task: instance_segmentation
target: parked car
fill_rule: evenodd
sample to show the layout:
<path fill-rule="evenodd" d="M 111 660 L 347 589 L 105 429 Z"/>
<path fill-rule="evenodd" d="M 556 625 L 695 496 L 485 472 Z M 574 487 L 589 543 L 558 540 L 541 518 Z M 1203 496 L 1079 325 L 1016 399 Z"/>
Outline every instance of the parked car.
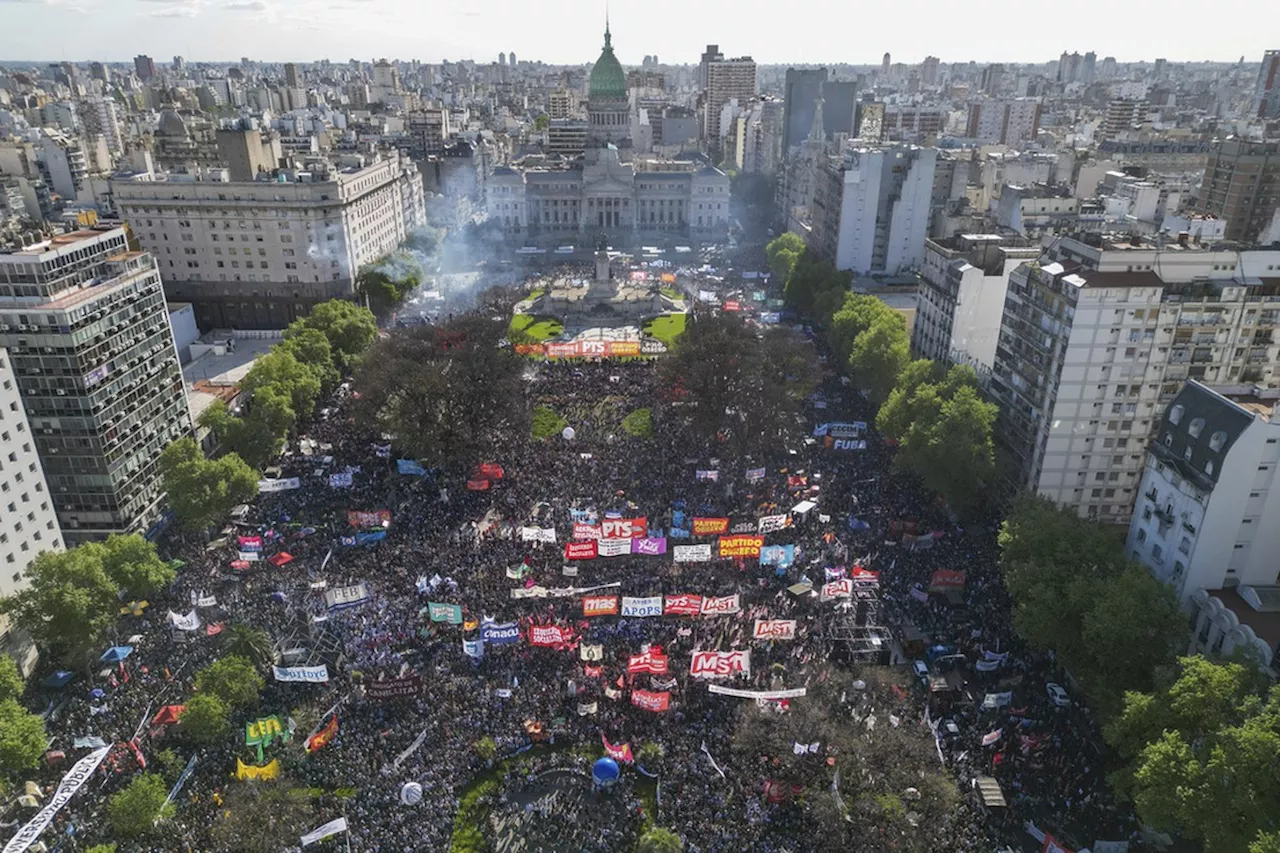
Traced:
<path fill-rule="evenodd" d="M 1058 707 L 1067 707 L 1072 704 L 1069 696 L 1063 687 L 1059 684 L 1050 682 L 1045 685 L 1047 694 L 1050 700 Z"/>
<path fill-rule="evenodd" d="M 927 685 L 929 677 L 929 669 L 927 664 L 921 660 L 915 660 L 912 664 L 912 668 L 913 672 L 917 678 L 922 684 Z"/>

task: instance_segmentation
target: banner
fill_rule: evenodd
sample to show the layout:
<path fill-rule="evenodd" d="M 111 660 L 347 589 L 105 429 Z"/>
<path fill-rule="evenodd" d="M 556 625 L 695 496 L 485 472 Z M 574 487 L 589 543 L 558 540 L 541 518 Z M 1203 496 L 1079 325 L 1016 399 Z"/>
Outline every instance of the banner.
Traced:
<path fill-rule="evenodd" d="M 711 616 L 736 614 L 740 612 L 740 594 L 735 594 L 730 596 L 716 597 L 704 597 L 701 606 L 701 614 Z"/>
<path fill-rule="evenodd" d="M 982 709 L 987 710 L 996 709 L 1011 704 L 1012 698 L 1012 692 L 1003 692 L 1001 693 L 989 693 L 985 694 L 984 699 L 981 705 Z"/>
<path fill-rule="evenodd" d="M 750 673 L 750 651 L 740 651 L 721 652 L 716 651 L 700 651 L 692 653 L 690 675 L 697 678 L 726 678 L 740 673 L 749 677 Z"/>
<path fill-rule="evenodd" d="M 197 761 L 197 754 L 193 753 L 174 785 L 170 790 L 165 802 L 164 806 L 170 805 L 183 788 L 193 772 Z"/>
<path fill-rule="evenodd" d="M 853 592 L 853 581 L 850 577 L 824 584 L 821 589 L 820 600 L 825 601 L 843 597 L 850 597 Z"/>
<path fill-rule="evenodd" d="M 981 660 L 975 662 L 975 670 L 979 672 L 991 672 L 996 671 L 1000 668 L 1002 661 L 998 660 Z"/>
<path fill-rule="evenodd" d="M 548 588 L 538 585 L 535 585 L 511 589 L 511 599 L 519 599 L 546 598 L 549 594 Z"/>
<path fill-rule="evenodd" d="M 263 479 L 258 481 L 258 489 L 260 494 L 271 493 L 289 490 L 300 489 L 300 478 L 296 478 L 274 479 Z"/>
<path fill-rule="evenodd" d="M 601 527 L 598 525 L 594 525 L 582 522 L 574 522 L 573 526 L 572 539 L 576 541 L 582 541 L 597 540 L 601 538 Z"/>
<path fill-rule="evenodd" d="M 1003 729 L 996 729 L 983 736 L 982 741 L 982 746 L 989 746 L 999 741 L 1003 733 Z"/>
<path fill-rule="evenodd" d="M 319 730 L 307 738 L 304 745 L 307 753 L 314 753 L 328 744 L 338 732 L 339 725 L 337 716 L 335 715 L 330 718 L 328 723 Z"/>
<path fill-rule="evenodd" d="M 606 596 L 584 596 L 582 600 L 583 617 L 592 617 L 608 615 L 617 615 L 619 604 L 618 596 L 614 595 Z"/>
<path fill-rule="evenodd" d="M 500 480 L 504 478 L 505 472 L 502 466 L 496 463 L 489 462 L 478 465 L 478 476 L 492 480 Z"/>
<path fill-rule="evenodd" d="M 326 604 L 331 611 L 359 605 L 372 598 L 365 584 L 361 582 L 351 586 L 342 587 L 326 591 L 325 596 Z"/>
<path fill-rule="evenodd" d="M 646 537 L 644 538 L 636 538 L 629 540 L 631 544 L 631 553 L 635 555 L 647 555 L 649 556 L 667 554 L 667 541 L 665 537 Z"/>
<path fill-rule="evenodd" d="M 765 546 L 761 548 L 759 559 L 760 565 L 788 568 L 795 563 L 795 544 L 779 545 Z"/>
<path fill-rule="evenodd" d="M 753 639 L 770 640 L 791 640 L 795 638 L 797 622 L 793 620 L 754 620 Z"/>
<path fill-rule="evenodd" d="M 963 589 L 966 584 L 966 573 L 962 571 L 938 570 L 933 573 L 929 586 L 929 592 L 937 592 L 949 589 Z"/>
<path fill-rule="evenodd" d="M 349 471 L 329 474 L 328 483 L 331 488 L 350 488 L 353 484 L 353 474 Z"/>
<path fill-rule="evenodd" d="M 632 690 L 631 695 L 631 705 L 653 712 L 664 712 L 669 709 L 671 693 L 667 692 L 654 692 L 642 690 Z"/>
<path fill-rule="evenodd" d="M 238 560 L 246 562 L 255 562 L 259 560 L 261 556 L 260 551 L 240 551 L 238 554 Z"/>
<path fill-rule="evenodd" d="M 669 670 L 669 660 L 667 656 L 658 651 L 651 650 L 638 655 L 629 657 L 627 670 L 628 674 L 638 674 L 665 675 Z"/>
<path fill-rule="evenodd" d="M 599 661 L 603 659 L 604 649 L 602 644 L 587 644 L 585 643 L 580 646 L 580 659 L 583 661 Z"/>
<path fill-rule="evenodd" d="M 263 545 L 263 539 L 259 536 L 240 536 L 238 539 L 238 550 L 242 552 L 261 552 Z"/>
<path fill-rule="evenodd" d="M 470 491 L 486 491 L 490 489 L 491 483 L 488 479 L 470 479 L 466 481 L 466 489 Z"/>
<path fill-rule="evenodd" d="M 484 647 L 485 643 L 484 639 L 476 640 L 463 639 L 462 644 L 463 651 L 465 655 L 474 659 L 482 659 L 484 655 Z"/>
<path fill-rule="evenodd" d="M 509 623 L 497 624 L 490 622 L 481 624 L 481 638 L 485 644 L 508 644 L 517 642 L 519 638 L 519 629 L 517 623 Z"/>
<path fill-rule="evenodd" d="M 273 666 L 274 680 L 286 682 L 326 683 L 329 679 L 326 665 L 322 664 L 317 666 L 291 667 Z"/>
<path fill-rule="evenodd" d="M 236 779 L 242 781 L 247 779 L 262 780 L 271 780 L 277 778 L 280 772 L 279 760 L 275 759 L 263 766 L 246 765 L 237 757 Z"/>
<path fill-rule="evenodd" d="M 623 596 L 621 616 L 639 618 L 659 616 L 663 615 L 663 601 L 661 596 L 643 597 L 631 597 Z"/>
<path fill-rule="evenodd" d="M 626 538 L 602 538 L 596 542 L 584 543 L 596 546 L 597 556 L 602 557 L 611 557 L 627 555 L 631 554 L 633 540 Z M 573 544 L 585 544 L 583 543 L 569 543 Z"/>
<path fill-rule="evenodd" d="M 745 478 L 747 482 L 756 482 L 764 479 L 766 475 L 766 469 L 762 467 L 759 468 L 747 469 L 745 473 Z"/>
<path fill-rule="evenodd" d="M 572 560 L 580 560 L 593 559 L 597 557 L 598 540 L 586 540 L 588 541 L 571 542 L 565 543 L 565 559 Z"/>
<path fill-rule="evenodd" d="M 763 516 L 758 521 L 758 532 L 762 534 L 781 530 L 789 526 L 789 518 L 786 514 L 777 515 Z"/>
<path fill-rule="evenodd" d="M 245 723 L 245 745 L 264 747 L 279 739 L 286 742 L 290 740 L 291 735 L 281 722 L 278 715 L 273 715 Z M 261 757 L 261 748 L 258 753 Z"/>
<path fill-rule="evenodd" d="M 701 611 L 702 597 L 697 595 L 676 595 L 665 597 L 663 615 L 698 615 Z"/>
<path fill-rule="evenodd" d="M 706 562 L 712 559 L 712 547 L 710 543 L 695 545 L 678 545 L 673 547 L 673 557 L 675 562 Z"/>
<path fill-rule="evenodd" d="M 461 624 L 463 620 L 463 613 L 461 605 L 435 602 L 428 602 L 429 617 L 431 622 L 442 622 L 450 624 Z"/>
<path fill-rule="evenodd" d="M 820 741 L 806 744 L 793 741 L 793 755 L 818 754 L 820 749 Z"/>
<path fill-rule="evenodd" d="M 423 682 L 421 677 L 415 674 L 399 678 L 379 681 L 365 681 L 365 694 L 370 699 L 381 701 L 391 699 L 418 695 L 423 692 Z"/>
<path fill-rule="evenodd" d="M 719 558 L 730 558 L 747 557 L 758 558 L 764 542 L 764 537 L 757 535 L 737 535 L 733 536 L 721 536 L 719 540 Z"/>
<path fill-rule="evenodd" d="M 729 525 L 729 519 L 726 517 L 720 518 L 698 517 L 693 517 L 693 531 L 694 535 L 719 535 L 727 532 Z"/>
<path fill-rule="evenodd" d="M 696 470 L 695 479 L 698 481 L 718 481 L 719 474 L 718 470 L 704 470 L 700 469 Z"/>
<path fill-rule="evenodd" d="M 345 817 L 339 817 L 301 836 L 301 846 L 305 847 L 323 840 L 337 834 L 348 831 L 348 825 Z"/>
<path fill-rule="evenodd" d="M 593 701 L 589 703 L 579 703 L 578 705 L 577 712 L 579 716 L 586 716 L 595 715 L 598 710 L 598 702 Z"/>
<path fill-rule="evenodd" d="M 170 625 L 179 630 L 184 631 L 194 631 L 199 629 L 201 622 L 195 609 L 192 609 L 190 612 L 184 615 L 176 613 L 172 611 L 168 611 L 168 621 Z"/>
<path fill-rule="evenodd" d="M 111 749 L 111 745 L 97 749 L 80 759 L 62 779 L 56 791 L 45 806 L 13 836 L 4 848 L 3 853 L 22 853 L 35 843 L 57 813 L 95 773 Z"/>
<path fill-rule="evenodd" d="M 348 510 L 346 513 L 348 524 L 354 527 L 368 528 L 389 526 L 392 517 L 390 511 L 385 509 L 370 511 L 358 511 Z"/>
<path fill-rule="evenodd" d="M 426 476 L 427 471 L 421 463 L 415 460 L 405 459 L 399 459 L 397 462 L 397 472 L 402 475 L 421 476 Z"/>
<path fill-rule="evenodd" d="M 766 690 L 758 691 L 737 689 L 714 684 L 708 684 L 708 692 L 739 698 L 762 700 L 778 700 L 804 697 L 807 692 L 807 688 L 800 688 L 780 690 Z"/>
<path fill-rule="evenodd" d="M 630 745 L 625 743 L 619 746 L 610 743 L 602 731 L 601 737 L 604 748 L 608 756 L 621 763 L 632 764 L 634 759 Z"/>
<path fill-rule="evenodd" d="M 909 595 L 914 599 L 923 603 L 928 603 L 928 593 L 917 585 L 914 585 L 909 591 Z"/>
<path fill-rule="evenodd" d="M 629 519 L 613 518 L 605 518 L 601 523 L 601 539 L 632 539 L 643 538 L 647 536 L 647 517 Z"/>
<path fill-rule="evenodd" d="M 533 625 L 529 627 L 528 637 L 530 645 L 542 647 L 557 647 L 571 642 L 573 638 L 572 628 L 552 625 Z"/>

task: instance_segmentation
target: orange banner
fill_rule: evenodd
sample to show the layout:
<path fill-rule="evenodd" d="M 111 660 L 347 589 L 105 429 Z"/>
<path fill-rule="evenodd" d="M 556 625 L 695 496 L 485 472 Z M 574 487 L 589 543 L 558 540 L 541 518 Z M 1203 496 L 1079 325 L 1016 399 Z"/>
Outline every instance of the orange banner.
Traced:
<path fill-rule="evenodd" d="M 616 615 L 618 611 L 618 596 L 584 596 L 582 600 L 583 612 L 584 617 L 591 617 L 607 615 Z"/>
<path fill-rule="evenodd" d="M 759 535 L 736 535 L 732 536 L 722 536 L 719 540 L 719 557 L 724 558 L 749 557 L 759 557 L 764 541 L 764 537 Z"/>

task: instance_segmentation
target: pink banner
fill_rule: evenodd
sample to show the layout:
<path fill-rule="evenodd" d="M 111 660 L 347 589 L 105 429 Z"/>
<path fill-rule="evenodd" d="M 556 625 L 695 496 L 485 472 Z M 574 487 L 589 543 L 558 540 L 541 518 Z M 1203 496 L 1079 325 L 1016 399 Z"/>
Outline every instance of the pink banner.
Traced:
<path fill-rule="evenodd" d="M 668 710 L 670 702 L 670 692 L 654 692 L 642 690 L 633 690 L 631 694 L 631 703 L 637 707 L 654 712 L 664 712 Z"/>
<path fill-rule="evenodd" d="M 665 537 L 647 537 L 645 538 L 637 538 L 631 540 L 631 553 L 641 555 L 661 555 L 667 553 L 667 541 Z"/>

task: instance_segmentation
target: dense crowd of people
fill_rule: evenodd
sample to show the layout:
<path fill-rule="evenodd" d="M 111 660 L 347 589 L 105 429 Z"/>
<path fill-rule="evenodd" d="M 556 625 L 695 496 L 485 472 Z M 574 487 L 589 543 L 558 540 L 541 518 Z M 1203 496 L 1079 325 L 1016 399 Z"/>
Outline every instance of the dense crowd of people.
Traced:
<path fill-rule="evenodd" d="M 661 746 L 657 824 L 677 832 L 691 851 L 801 851 L 820 827 L 805 826 L 793 805 L 768 801 L 768 767 L 736 760 L 731 745 L 740 698 L 714 694 L 688 670 L 692 650 L 751 650 L 750 674 L 719 682 L 755 692 L 802 687 L 835 656 L 853 666 L 931 664 L 894 710 L 907 725 L 927 727 L 961 792 L 961 807 L 934 830 L 930 850 L 985 851 L 1034 843 L 1026 824 L 1084 843 L 1133 837 L 1134 822 L 1107 795 L 1098 729 L 1084 704 L 1055 705 L 1044 685 L 1067 682 L 1052 660 L 1025 649 L 1010 628 L 1009 601 L 998 574 L 994 524 L 960 526 L 891 468 L 891 452 L 868 431 L 866 449 L 835 450 L 809 432 L 817 422 L 871 420 L 866 404 L 832 378 L 811 404 L 809 424 L 767 458 L 731 459 L 713 447 L 689 445 L 661 406 L 654 363 L 529 363 L 528 404 L 549 406 L 573 425 L 573 439 L 506 435 L 494 443 L 482 470 L 469 476 L 399 473 L 391 438 L 361 427 L 350 417 L 351 389 L 345 385 L 307 435 L 287 449 L 276 479 L 298 478 L 300 487 L 265 493 L 213 543 L 175 540 L 169 544 L 185 564 L 172 588 L 141 615 L 123 617 L 117 639 L 136 647 L 125 666 L 88 686 L 77 680 L 55 695 L 49 719 L 55 747 L 75 761 L 74 737 L 138 743 L 144 756 L 168 747 L 191 755 L 178 727 L 151 724 L 157 710 L 192 696 L 194 671 L 223 653 L 209 626 L 252 625 L 268 629 L 286 665 L 325 665 L 324 684 L 271 679 L 251 717 L 275 713 L 321 725 L 336 717 L 336 736 L 312 754 L 269 747 L 290 784 L 315 793 L 300 832 L 345 815 L 351 850 L 384 853 L 449 850 L 459 804 L 472 781 L 497 765 L 501 783 L 480 805 L 499 817 L 494 832 L 538 819 L 537 804 L 521 801 L 520 787 L 548 768 L 568 768 L 585 777 L 602 743 Z M 177 814 L 140 850 L 226 850 L 218 829 L 234 799 L 236 758 L 253 764 L 252 753 L 235 737 L 199 752 L 195 771 L 176 798 Z M 832 638 L 843 600 L 822 601 L 822 585 L 850 575 L 853 566 L 876 573 L 879 622 L 893 633 L 881 659 L 856 662 Z M 794 545 L 794 562 L 782 568 L 746 558 L 676 563 L 674 546 L 718 542 L 690 531 L 692 518 L 723 518 L 753 533 L 761 516 L 787 515 L 786 527 L 766 533 L 767 545 Z M 584 617 L 581 588 L 594 595 L 739 597 L 739 612 L 720 616 Z M 576 524 L 594 526 L 611 518 L 646 519 L 649 538 L 666 534 L 665 554 L 565 559 Z M 106 838 L 105 802 L 130 776 L 129 762 L 106 766 L 48 830 L 94 840 Z M 618 850 L 637 827 L 605 819 L 572 836 L 572 850 Z M 795 639 L 753 640 L 756 619 L 796 620 Z M 654 435 L 633 438 L 618 426 L 623 414 L 652 407 Z M 646 651 L 668 656 L 665 674 L 628 674 L 629 659 Z M 519 624 L 519 642 L 475 647 L 487 625 Z M 975 781 L 982 775 L 1000 783 L 1008 807 L 985 806 Z M 631 703 L 632 690 L 670 694 L 670 708 L 655 712 Z M 567 628 L 564 642 L 543 648 L 529 644 L 532 627 Z M 194 631 L 176 630 L 163 616 L 195 607 L 202 624 Z M 592 798 L 557 795 L 572 817 L 591 821 Z M 362 584 L 369 597 L 349 607 L 331 607 L 332 593 Z M 618 792 L 627 815 L 645 811 L 645 803 L 630 780 Z M 432 621 L 430 603 L 460 605 L 462 621 Z M 406 695 L 373 699 L 373 682 L 404 683 Z M 352 523 L 348 513 L 382 511 L 389 524 Z M 261 559 L 244 563 L 242 539 L 261 539 Z M 422 801 L 402 804 L 401 788 L 412 781 L 422 785 Z M 531 763 L 498 764 L 537 742 Z M 933 583 L 938 570 L 965 574 L 947 581 L 948 595 Z M 554 541 L 530 540 L 525 530 L 555 530 Z M 350 486 L 331 485 L 330 474 L 351 472 Z M 569 850 L 550 839 L 527 850 Z"/>

